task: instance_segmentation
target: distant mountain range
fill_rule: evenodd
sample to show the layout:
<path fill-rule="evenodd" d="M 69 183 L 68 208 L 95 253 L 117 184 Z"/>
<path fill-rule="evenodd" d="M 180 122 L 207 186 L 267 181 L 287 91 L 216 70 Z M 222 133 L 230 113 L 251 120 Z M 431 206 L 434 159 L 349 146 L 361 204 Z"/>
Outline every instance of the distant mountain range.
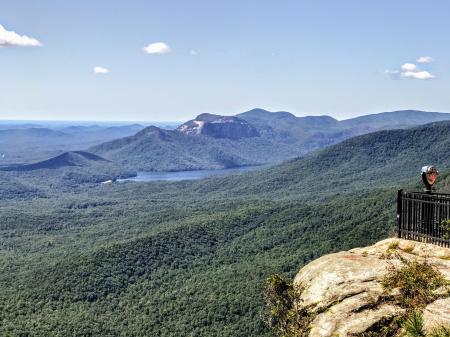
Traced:
<path fill-rule="evenodd" d="M 73 151 L 85 148 L 107 141 L 135 134 L 145 126 L 137 124 L 117 126 L 101 126 L 97 125 L 87 126 L 80 125 L 68 126 L 57 128 L 40 127 L 35 125 L 17 125 L 13 124 L 9 129 L 0 129 L 0 164 L 25 163 L 31 163 L 45 159 L 62 153 L 68 151 Z M 4 128 L 8 125 L 2 125 Z"/>
<path fill-rule="evenodd" d="M 380 113 L 339 121 L 329 116 L 314 116 L 298 117 L 288 112 L 271 112 L 261 109 L 255 109 L 233 116 L 222 116 L 210 114 L 203 114 L 181 125 L 175 130 L 165 130 L 152 126 L 146 128 L 133 135 L 94 146 L 87 150 L 133 169 L 152 171 L 168 171 L 227 168 L 241 166 L 275 163 L 302 156 L 309 152 L 337 143 L 352 137 L 380 130 L 409 128 L 417 125 L 450 119 L 450 114 L 444 113 L 409 110 Z"/>

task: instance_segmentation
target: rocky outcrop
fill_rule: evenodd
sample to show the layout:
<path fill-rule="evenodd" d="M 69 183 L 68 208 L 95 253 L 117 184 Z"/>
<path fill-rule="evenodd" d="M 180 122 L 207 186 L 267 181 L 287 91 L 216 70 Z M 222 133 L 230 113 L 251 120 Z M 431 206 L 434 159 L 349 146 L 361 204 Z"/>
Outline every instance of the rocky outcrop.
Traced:
<path fill-rule="evenodd" d="M 309 337 L 327 337 L 338 336 L 342 337 L 356 335 L 367 331 L 379 324 L 402 314 L 406 309 L 394 300 L 398 293 L 398 289 L 387 290 L 381 283 L 389 268 L 398 268 L 407 261 L 425 261 L 441 272 L 447 280 L 450 280 L 450 249 L 429 244 L 397 239 L 387 239 L 372 246 L 323 256 L 302 268 L 296 276 L 294 282 L 294 286 L 301 290 L 297 304 L 298 308 L 306 308 L 312 317 L 306 330 Z M 450 325 L 450 298 L 442 298 L 431 303 L 423 310 L 424 326 L 427 331 L 442 325 Z"/>
<path fill-rule="evenodd" d="M 237 117 L 231 116 L 222 116 L 210 114 L 201 114 L 194 119 L 183 124 L 177 128 L 177 131 L 189 135 L 204 135 L 216 138 L 225 138 L 234 140 L 244 138 L 257 137 L 259 134 L 255 127 L 246 121 Z"/>

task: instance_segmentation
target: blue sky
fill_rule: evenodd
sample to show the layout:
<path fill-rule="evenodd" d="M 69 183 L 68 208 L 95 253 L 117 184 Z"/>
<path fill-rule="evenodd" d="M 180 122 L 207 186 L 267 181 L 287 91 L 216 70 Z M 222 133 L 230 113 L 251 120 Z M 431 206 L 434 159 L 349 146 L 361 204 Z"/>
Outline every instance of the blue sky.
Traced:
<path fill-rule="evenodd" d="M 450 112 L 450 1 L 387 0 L 367 1 L 355 0 L 207 1 L 94 1 L 0 0 L 0 83 L 0 119 L 113 120 L 159 121 L 186 120 L 200 113 L 234 114 L 256 107 L 277 111 L 289 111 L 299 116 L 328 114 L 340 119 L 370 113 L 408 108 Z M 164 43 L 162 53 L 148 53 L 143 49 L 156 42 Z M 418 63 L 417 58 L 429 56 L 426 63 Z M 157 44 L 147 50 L 161 51 Z"/>

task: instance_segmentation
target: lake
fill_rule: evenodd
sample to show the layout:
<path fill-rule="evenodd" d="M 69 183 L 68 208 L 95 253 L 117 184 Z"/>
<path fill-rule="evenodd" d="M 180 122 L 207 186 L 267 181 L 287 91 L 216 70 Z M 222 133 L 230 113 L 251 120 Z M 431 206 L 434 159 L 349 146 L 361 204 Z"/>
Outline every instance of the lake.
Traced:
<path fill-rule="evenodd" d="M 129 178 L 116 180 L 119 182 L 129 181 L 140 182 L 163 181 L 172 181 L 191 180 L 195 180 L 209 177 L 214 176 L 226 175 L 251 171 L 257 170 L 268 166 L 245 166 L 247 167 L 231 168 L 227 169 L 207 170 L 188 171 L 166 172 L 138 172 L 137 176 Z"/>

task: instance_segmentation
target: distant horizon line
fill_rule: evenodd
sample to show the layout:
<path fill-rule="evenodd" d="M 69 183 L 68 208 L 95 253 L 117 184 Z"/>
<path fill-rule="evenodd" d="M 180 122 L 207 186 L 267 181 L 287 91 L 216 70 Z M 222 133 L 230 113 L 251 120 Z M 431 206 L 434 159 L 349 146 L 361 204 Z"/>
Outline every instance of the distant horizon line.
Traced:
<path fill-rule="evenodd" d="M 67 123 L 105 123 L 118 124 L 122 123 L 131 124 L 144 124 L 155 123 L 162 124 L 166 123 L 171 124 L 179 123 L 183 123 L 187 120 L 164 120 L 160 121 L 156 120 L 88 120 L 66 119 L 0 119 L 0 124 L 5 124 L 9 122 L 14 123 L 27 123 L 25 122 L 31 123 L 35 122 L 46 123 L 62 124 Z M 352 117 L 347 118 L 339 119 L 331 115 L 324 114 L 318 115 L 309 115 L 299 116 L 292 112 L 283 110 L 275 111 L 271 111 L 266 109 L 260 108 L 255 108 L 248 110 L 234 114 L 224 115 L 216 114 L 222 116 L 235 116 L 239 114 L 255 110 L 262 110 L 273 113 L 284 112 L 290 113 L 296 117 L 300 118 L 307 117 L 329 117 L 333 118 L 338 121 L 343 121 L 365 116 L 374 115 L 391 112 L 413 111 L 429 113 L 438 113 L 447 114 L 448 112 L 435 111 L 412 109 L 404 109 L 385 111 L 380 112 L 376 113 L 371 113 L 363 114 Z M 194 118 L 200 115 L 204 113 L 194 115 Z"/>

